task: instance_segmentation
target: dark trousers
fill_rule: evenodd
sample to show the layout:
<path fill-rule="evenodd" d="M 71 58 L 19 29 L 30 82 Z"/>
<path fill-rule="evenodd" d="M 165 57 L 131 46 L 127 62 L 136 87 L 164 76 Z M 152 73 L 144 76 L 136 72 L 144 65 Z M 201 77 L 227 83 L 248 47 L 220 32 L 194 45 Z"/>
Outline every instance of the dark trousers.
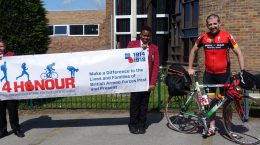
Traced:
<path fill-rule="evenodd" d="M 147 118 L 147 114 L 149 101 L 150 92 L 146 91 L 147 92 L 135 92 L 131 93 L 130 106 L 130 121 L 129 125 L 131 125 L 137 127 L 145 127 Z"/>
<path fill-rule="evenodd" d="M 18 130 L 20 129 L 18 113 L 18 102 L 19 104 L 18 100 L 6 100 L 4 101 L 0 101 L 0 131 L 3 132 L 7 131 L 7 123 L 6 114 L 6 110 L 8 110 L 9 115 L 9 119 L 10 125 L 13 130 Z"/>

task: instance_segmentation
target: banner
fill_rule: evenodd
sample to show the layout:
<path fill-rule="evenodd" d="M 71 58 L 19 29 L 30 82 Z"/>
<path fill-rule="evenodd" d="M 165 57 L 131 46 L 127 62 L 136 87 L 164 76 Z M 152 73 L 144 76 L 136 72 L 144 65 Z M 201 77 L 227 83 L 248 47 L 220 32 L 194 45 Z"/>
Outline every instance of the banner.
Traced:
<path fill-rule="evenodd" d="M 1 67 L 0 76 L 0 100 L 22 99 L 43 98 L 59 97 L 80 96 L 103 94 L 124 93 L 130 92 L 147 91 L 149 83 L 148 55 L 147 51 L 140 48 L 130 49 L 103 50 L 99 51 L 78 52 L 68 53 L 48 54 L 38 55 L 29 55 L 5 57 L 0 61 L 0 69 Z"/>

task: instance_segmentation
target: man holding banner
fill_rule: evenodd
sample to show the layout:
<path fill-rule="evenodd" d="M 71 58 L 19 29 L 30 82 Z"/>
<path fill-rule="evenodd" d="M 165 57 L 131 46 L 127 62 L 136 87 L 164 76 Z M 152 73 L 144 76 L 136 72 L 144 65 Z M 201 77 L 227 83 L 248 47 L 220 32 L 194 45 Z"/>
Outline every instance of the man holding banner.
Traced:
<path fill-rule="evenodd" d="M 13 129 L 14 134 L 18 136 L 19 137 L 23 137 L 25 136 L 19 124 L 18 107 L 18 100 L 3 100 L 1 101 L 0 102 L 0 138 L 2 138 L 8 135 L 9 134 L 7 131 L 7 124 L 6 113 L 6 109 L 8 109 L 9 117 L 10 124 L 12 129 Z M 15 53 L 11 52 L 4 53 L 5 46 L 4 42 L 0 37 L 0 51 L 3 56 L 13 56 L 14 54 Z M 1 82 L 4 83 L 8 83 L 6 82 Z M 1 56 L 0 61 L 2 58 Z M 7 70 L 8 69 L 4 70 L 7 71 Z M 7 75 L 6 73 L 5 75 Z"/>
<path fill-rule="evenodd" d="M 130 106 L 130 121 L 128 125 L 129 129 L 130 132 L 134 134 L 144 134 L 146 131 L 146 125 L 147 115 L 149 100 L 150 92 L 154 90 L 155 88 L 159 70 L 159 56 L 158 47 L 150 42 L 151 34 L 151 28 L 147 26 L 144 26 L 141 30 L 140 36 L 140 40 L 132 41 L 128 43 L 128 48 L 143 48 L 143 51 L 147 51 L 148 53 L 149 73 L 149 90 L 142 92 L 133 92 L 131 93 Z"/>

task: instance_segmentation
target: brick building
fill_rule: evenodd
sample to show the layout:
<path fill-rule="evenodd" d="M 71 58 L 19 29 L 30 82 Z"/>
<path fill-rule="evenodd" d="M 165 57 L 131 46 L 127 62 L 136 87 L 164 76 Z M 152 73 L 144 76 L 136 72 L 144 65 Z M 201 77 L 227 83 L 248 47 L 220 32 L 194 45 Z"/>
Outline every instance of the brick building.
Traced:
<path fill-rule="evenodd" d="M 154 21 L 154 27 L 156 38 L 155 42 L 159 47 L 162 65 L 165 65 L 177 62 L 187 65 L 189 52 L 198 36 L 200 34 L 207 30 L 205 23 L 205 19 L 210 13 L 215 13 L 220 15 L 222 22 L 221 27 L 232 34 L 237 41 L 244 55 L 246 69 L 255 70 L 260 70 L 260 41 L 258 40 L 260 37 L 260 0 L 217 0 L 213 1 L 209 0 L 153 0 L 156 5 L 153 6 L 154 12 L 156 13 Z M 115 48 L 125 48 L 129 40 L 135 39 L 140 32 L 140 26 L 145 24 L 147 19 L 147 15 L 143 10 L 146 0 L 136 0 L 136 15 L 133 14 L 133 0 L 106 0 L 106 10 L 96 11 L 70 11 L 60 12 L 52 11 L 48 13 L 49 22 L 50 26 L 61 25 L 71 25 L 75 24 L 92 25 L 98 25 L 98 36 L 94 31 L 94 36 L 69 36 L 63 35 L 51 36 L 52 41 L 50 46 L 49 53 L 60 52 L 95 50 Z M 201 49 L 197 58 L 197 67 L 202 68 L 204 62 L 203 58 L 203 49 Z M 238 64 L 236 58 L 231 51 L 231 62 L 232 70 L 238 70 Z"/>
<path fill-rule="evenodd" d="M 108 38 L 109 33 L 107 31 L 106 10 L 89 10 L 91 11 L 82 10 L 80 11 L 50 11 L 47 13 L 47 17 L 49 20 L 49 27 L 50 33 L 51 43 L 49 47 L 48 53 L 59 53 L 64 52 L 81 51 L 98 50 L 111 48 L 108 43 Z"/>

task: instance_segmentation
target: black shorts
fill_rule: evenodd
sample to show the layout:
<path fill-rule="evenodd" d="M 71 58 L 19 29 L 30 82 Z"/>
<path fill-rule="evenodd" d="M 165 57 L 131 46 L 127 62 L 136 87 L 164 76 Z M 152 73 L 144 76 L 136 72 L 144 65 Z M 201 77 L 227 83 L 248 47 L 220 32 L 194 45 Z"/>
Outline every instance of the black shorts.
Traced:
<path fill-rule="evenodd" d="M 212 74 L 208 72 L 205 71 L 204 73 L 203 80 L 203 84 L 229 84 L 231 81 L 231 74 L 229 70 L 227 73 L 221 74 Z M 209 91 L 212 92 L 216 92 L 216 88 L 209 88 Z M 222 92 L 225 90 L 221 89 L 219 90 Z"/>

